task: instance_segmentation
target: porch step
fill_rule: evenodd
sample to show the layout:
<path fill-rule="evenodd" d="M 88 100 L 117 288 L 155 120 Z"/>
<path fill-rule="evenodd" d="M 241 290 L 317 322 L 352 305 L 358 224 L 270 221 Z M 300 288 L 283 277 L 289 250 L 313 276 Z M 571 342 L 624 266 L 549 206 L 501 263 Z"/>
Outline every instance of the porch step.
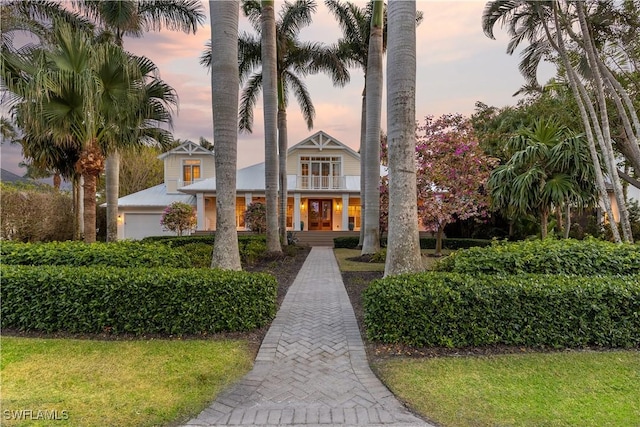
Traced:
<path fill-rule="evenodd" d="M 339 237 L 354 236 L 358 237 L 360 232 L 354 231 L 295 231 L 295 236 L 298 240 L 298 244 L 311 247 L 316 246 L 324 246 L 333 247 L 334 244 L 333 239 Z"/>

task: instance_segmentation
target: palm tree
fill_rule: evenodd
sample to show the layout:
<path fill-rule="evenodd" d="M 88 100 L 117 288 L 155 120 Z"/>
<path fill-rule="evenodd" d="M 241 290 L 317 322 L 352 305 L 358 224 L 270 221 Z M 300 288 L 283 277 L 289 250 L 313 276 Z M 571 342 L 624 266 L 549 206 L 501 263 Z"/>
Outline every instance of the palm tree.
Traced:
<path fill-rule="evenodd" d="M 619 210 L 624 240 L 632 241 L 631 229 L 613 149 L 605 92 L 614 100 L 620 119 L 624 126 L 626 137 L 619 142 L 625 146 L 623 153 L 631 163 L 640 169 L 640 149 L 638 145 L 640 138 L 640 121 L 628 93 L 616 79 L 594 47 L 594 39 L 591 34 L 590 26 L 599 19 L 600 7 L 595 8 L 594 16 L 587 18 L 584 2 L 566 2 L 565 7 L 556 0 L 548 2 L 495 0 L 487 3 L 482 20 L 482 25 L 486 35 L 493 38 L 493 26 L 500 21 L 508 25 L 511 40 L 507 51 L 511 54 L 522 41 L 529 40 L 520 68 L 525 74 L 534 75 L 539 61 L 551 52 L 557 53 L 561 59 L 557 62 L 564 68 L 580 111 L 595 170 L 600 198 L 608 214 L 612 216 L 612 209 L 599 165 L 600 161 L 596 148 L 596 141 L 603 157 L 605 167 L 611 181 Z M 621 241 L 616 225 L 612 220 L 611 228 L 615 241 Z M 593 89 L 590 94 L 583 82 L 585 78 L 589 80 Z M 568 42 L 573 42 L 572 49 L 566 47 Z M 526 57 L 531 59 L 527 66 Z M 580 25 L 574 28 L 576 20 Z"/>
<path fill-rule="evenodd" d="M 196 33 L 197 27 L 204 22 L 205 17 L 200 0 L 176 0 L 164 1 L 142 0 L 112 0 L 108 1 L 96 0 L 73 0 L 76 8 L 98 24 L 105 31 L 113 33 L 114 41 L 117 46 L 123 47 L 123 36 L 141 37 L 145 31 L 158 31 L 164 28 L 186 32 Z M 107 241 L 117 241 L 117 206 L 119 182 L 119 151 L 113 147 L 109 152 L 106 165 L 107 225 Z M 135 135 L 128 134 L 128 137 L 133 138 L 129 143 L 136 143 Z"/>
<path fill-rule="evenodd" d="M 53 31 L 57 42 L 49 49 L 37 48 L 7 57 L 7 63 L 14 65 L 7 80 L 9 87 L 18 97 L 15 106 L 15 114 L 26 135 L 25 140 L 28 155 L 41 164 L 60 170 L 59 159 L 74 159 L 76 172 L 84 178 L 85 198 L 84 216 L 85 240 L 89 242 L 95 241 L 95 183 L 104 166 L 104 155 L 116 145 L 122 145 L 132 134 L 138 139 L 151 139 L 164 142 L 172 140 L 167 132 L 157 127 L 158 123 L 166 122 L 172 117 L 168 106 L 175 102 L 175 92 L 155 76 L 157 69 L 147 58 L 131 56 L 115 45 L 95 42 L 91 33 L 77 32 L 68 24 L 58 21 Z M 45 148 L 50 143 L 55 144 L 60 150 Z"/>
<path fill-rule="evenodd" d="M 415 155 L 415 98 L 416 76 L 416 1 L 396 0 L 390 2 L 388 8 L 388 48 L 387 77 L 387 114 L 389 173 L 389 221 L 387 255 L 385 265 L 385 276 L 420 271 L 422 266 L 419 241 L 417 207 L 417 193 Z"/>
<path fill-rule="evenodd" d="M 537 212 L 540 220 L 541 238 L 547 237 L 548 218 L 554 207 L 560 209 L 564 206 L 568 210 L 572 206 L 583 208 L 593 203 L 596 190 L 594 183 L 595 174 L 589 151 L 585 145 L 582 136 L 572 132 L 552 119 L 542 119 L 536 121 L 531 129 L 523 128 L 518 131 L 517 135 L 509 140 L 509 148 L 513 153 L 511 158 L 493 171 L 488 182 L 488 187 L 495 206 L 507 209 L 507 216 Z"/>
<path fill-rule="evenodd" d="M 366 145 L 367 119 L 368 112 L 367 107 L 367 69 L 371 31 L 371 26 L 374 10 L 374 1 L 370 0 L 363 9 L 350 2 L 338 0 L 324 0 L 327 6 L 336 18 L 343 32 L 343 36 L 338 42 L 338 51 L 341 58 L 350 66 L 360 67 L 365 74 L 365 85 L 362 92 L 362 100 L 360 148 L 362 176 L 373 175 L 373 172 L 365 172 L 375 170 L 379 175 L 379 156 L 368 159 Z M 366 202 L 365 185 L 361 185 L 361 214 L 363 219 L 360 234 L 359 247 L 363 247 L 367 221 L 366 206 L 370 204 Z M 386 9 L 383 3 L 382 18 L 382 53 L 386 51 L 387 38 L 386 29 Z M 416 11 L 416 26 L 422 21 L 422 12 Z M 378 187 L 371 191 L 376 201 L 379 197 Z M 369 215 L 378 224 L 379 218 Z M 367 253 L 372 252 L 367 249 Z"/>
<path fill-rule="evenodd" d="M 367 92 L 366 97 L 366 134 L 364 150 L 360 150 L 366 152 L 364 170 L 362 174 L 365 198 L 364 238 L 362 246 L 362 254 L 372 254 L 380 251 L 380 198 L 379 194 L 380 180 L 380 140 L 383 75 L 383 0 L 374 0 L 370 34 L 365 87 Z"/>
<path fill-rule="evenodd" d="M 212 259 L 212 268 L 219 268 L 231 270 L 240 270 L 241 268 L 235 219 L 236 197 L 237 133 L 239 70 L 238 69 L 238 39 L 239 1 L 210 1 L 211 37 L 211 52 L 210 59 L 212 90 L 212 103 L 215 145 L 216 149 L 215 163 L 216 179 L 216 205 L 217 211 L 215 240 Z"/>
<path fill-rule="evenodd" d="M 102 147 L 112 129 L 119 111 L 126 111 L 126 106 L 133 104 L 133 94 L 126 88 L 105 86 L 105 73 L 109 70 L 131 76 L 138 72 L 122 49 L 93 42 L 92 34 L 74 31 L 67 23 L 57 22 L 54 28 L 55 45 L 50 49 L 34 49 L 26 59 L 15 57 L 7 59 L 23 72 L 9 83 L 9 88 L 23 100 L 15 105 L 20 126 L 35 141 L 43 142 L 52 141 L 58 146 L 76 150 L 78 154 L 74 170 L 84 178 L 84 218 L 85 242 L 95 242 L 95 202 L 96 180 L 102 170 L 104 162 Z"/>
<path fill-rule="evenodd" d="M 277 202 L 278 184 L 278 151 L 277 128 L 277 110 L 278 106 L 277 87 L 277 68 L 276 29 L 274 5 L 273 0 L 263 0 L 261 18 L 261 57 L 263 80 L 263 106 L 265 137 L 265 174 L 266 208 L 266 243 L 268 252 L 282 253 L 278 228 L 278 206 Z"/>
<path fill-rule="evenodd" d="M 309 129 L 313 127 L 315 112 L 311 97 L 301 77 L 322 71 L 330 74 L 335 85 L 345 85 L 349 80 L 348 71 L 334 49 L 328 48 L 319 43 L 301 42 L 298 38 L 301 28 L 309 24 L 316 9 L 315 0 L 297 0 L 292 3 L 285 2 L 276 24 L 278 108 L 277 120 L 278 126 L 279 182 L 280 193 L 279 226 L 282 244 L 286 244 L 287 179 L 286 174 L 286 160 L 288 144 L 286 111 L 289 98 L 289 89 L 293 91 Z M 239 127 L 241 131 L 251 132 L 253 123 L 253 110 L 263 83 L 262 70 L 256 70 L 261 64 L 261 55 L 260 42 L 261 38 L 245 33 L 238 40 L 240 74 L 242 81 L 246 83 L 241 99 L 239 119 Z M 247 0 L 243 4 L 243 10 L 253 24 L 256 33 L 262 32 L 259 26 L 261 10 L 259 2 Z M 212 47 L 208 46 L 201 58 L 202 65 L 209 66 Z"/>

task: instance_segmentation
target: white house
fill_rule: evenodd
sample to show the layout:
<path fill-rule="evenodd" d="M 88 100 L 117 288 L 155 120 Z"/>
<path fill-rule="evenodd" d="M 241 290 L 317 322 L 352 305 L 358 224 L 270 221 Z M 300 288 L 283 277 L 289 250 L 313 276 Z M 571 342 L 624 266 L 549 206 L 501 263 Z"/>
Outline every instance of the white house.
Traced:
<path fill-rule="evenodd" d="M 288 149 L 287 160 L 288 192 L 287 229 L 297 231 L 306 230 L 339 231 L 360 229 L 360 155 L 352 149 L 324 132 L 320 131 Z M 214 153 L 192 142 L 187 142 L 159 156 L 164 162 L 164 183 L 118 199 L 118 239 L 140 239 L 147 236 L 171 234 L 162 230 L 160 219 L 165 207 L 176 201 L 192 204 L 197 210 L 197 231 L 214 231 L 216 222 L 216 191 Z M 265 201 L 265 164 L 261 163 L 237 170 L 236 211 L 236 226 L 239 231 L 245 230 L 244 213 L 250 202 Z"/>

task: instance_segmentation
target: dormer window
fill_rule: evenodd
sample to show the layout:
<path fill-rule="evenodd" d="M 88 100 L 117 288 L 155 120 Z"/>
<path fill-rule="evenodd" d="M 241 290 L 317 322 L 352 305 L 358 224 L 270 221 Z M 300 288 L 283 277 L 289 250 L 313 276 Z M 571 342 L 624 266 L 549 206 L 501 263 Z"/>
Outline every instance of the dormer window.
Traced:
<path fill-rule="evenodd" d="M 301 157 L 300 161 L 301 163 L 302 187 L 309 189 L 333 189 L 340 188 L 341 166 L 341 157 L 315 156 L 311 157 Z"/>
<path fill-rule="evenodd" d="M 189 185 L 193 183 L 201 178 L 201 160 L 197 159 L 187 159 L 183 161 L 183 185 Z"/>

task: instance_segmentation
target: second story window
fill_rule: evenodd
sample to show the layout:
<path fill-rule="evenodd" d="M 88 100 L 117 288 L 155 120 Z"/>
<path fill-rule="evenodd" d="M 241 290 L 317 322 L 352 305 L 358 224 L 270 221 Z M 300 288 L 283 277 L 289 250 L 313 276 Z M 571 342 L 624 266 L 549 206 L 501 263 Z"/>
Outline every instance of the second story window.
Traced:
<path fill-rule="evenodd" d="M 326 157 L 301 157 L 301 170 L 303 187 L 311 189 L 329 189 L 340 188 L 341 166 L 341 157 Z"/>
<path fill-rule="evenodd" d="M 183 177 L 182 177 L 184 185 L 189 185 L 193 183 L 201 178 L 201 161 L 198 159 L 188 159 L 183 161 Z"/>

